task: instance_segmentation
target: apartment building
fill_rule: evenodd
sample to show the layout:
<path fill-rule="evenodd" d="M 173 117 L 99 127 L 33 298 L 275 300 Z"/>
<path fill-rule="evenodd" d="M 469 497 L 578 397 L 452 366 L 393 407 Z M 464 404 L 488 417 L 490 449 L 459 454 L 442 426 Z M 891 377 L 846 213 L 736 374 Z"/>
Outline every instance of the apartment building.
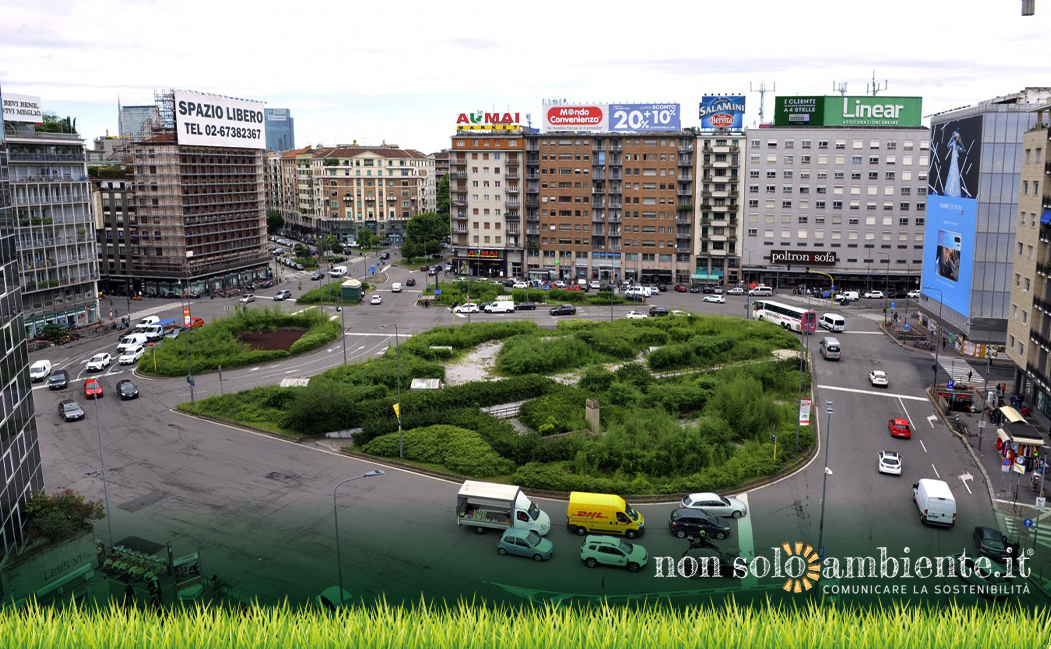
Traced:
<path fill-rule="evenodd" d="M 100 276 L 99 287 L 104 294 L 129 293 L 141 289 L 133 276 L 135 265 L 130 244 L 135 206 L 131 172 L 125 167 L 120 167 L 122 176 L 109 171 L 105 177 L 91 176 L 92 200 L 94 208 L 96 243 L 98 252 Z"/>
<path fill-rule="evenodd" d="M 697 175 L 694 221 L 694 240 L 695 268 L 690 280 L 697 283 L 737 284 L 741 280 L 741 236 L 744 176 L 744 162 L 746 158 L 747 135 L 744 130 L 724 130 L 699 134 L 697 138 Z M 686 226 L 686 213 L 680 213 L 677 226 L 680 230 Z"/>
<path fill-rule="evenodd" d="M 1034 110 L 1035 125 L 1023 134 L 1021 156 L 1019 163 L 1020 184 L 1017 195 L 1018 210 L 1015 216 L 1015 239 L 1009 253 L 1013 264 L 1010 294 L 1010 308 L 1007 324 L 1006 354 L 1015 365 L 1014 391 L 1022 396 L 1045 426 L 1051 425 L 1051 280 L 1051 158 L 1048 154 L 1051 143 L 1051 103 Z"/>
<path fill-rule="evenodd" d="M 807 272 L 807 268 L 830 276 L 837 289 L 907 290 L 916 288 L 923 262 L 929 156 L 929 130 L 920 126 L 922 101 L 918 98 L 870 97 L 777 97 L 774 124 L 748 132 L 748 152 L 743 231 L 744 280 L 768 284 L 777 288 L 802 287 L 829 288 L 829 278 Z"/>
<path fill-rule="evenodd" d="M 39 335 L 46 324 L 55 323 L 71 326 L 84 326 L 99 322 L 98 283 L 99 277 L 91 192 L 88 180 L 84 141 L 77 135 L 64 133 L 37 133 L 29 123 L 6 123 L 10 189 L 14 206 L 15 231 L 21 274 L 25 329 L 29 338 Z"/>
<path fill-rule="evenodd" d="M 20 283 L 16 278 L 20 277 L 17 226 L 18 218 L 14 205 L 8 164 L 9 144 L 6 140 L 5 126 L 0 120 L 0 271 L 6 280 L 0 283 L 0 302 L 5 306 L 0 313 L 0 328 L 5 333 L 0 339 L 0 365 L 5 369 L 0 374 L 0 400 L 5 404 L 0 414 L 0 487 L 0 563 L 23 543 L 23 528 L 28 519 L 25 509 L 26 498 L 31 492 L 43 489 L 41 462 L 31 386 L 28 374 L 28 355 L 23 321 Z"/>

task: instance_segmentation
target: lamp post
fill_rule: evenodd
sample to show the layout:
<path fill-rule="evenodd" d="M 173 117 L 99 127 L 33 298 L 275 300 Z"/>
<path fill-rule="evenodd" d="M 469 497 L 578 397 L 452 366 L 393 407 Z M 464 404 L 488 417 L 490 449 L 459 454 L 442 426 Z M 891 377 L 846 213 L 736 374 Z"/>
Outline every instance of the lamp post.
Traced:
<path fill-rule="evenodd" d="M 880 251 L 876 253 L 885 256 L 887 259 L 887 270 L 885 280 L 885 288 L 884 295 L 885 299 L 884 316 L 884 325 L 886 326 L 888 321 L 889 299 L 889 285 L 890 257 L 889 253 Z"/>
<path fill-rule="evenodd" d="M 991 370 L 991 357 L 987 356 L 987 369 L 984 377 L 983 402 L 988 398 L 988 377 Z M 979 426 L 978 451 L 981 451 L 983 434 L 985 423 L 985 415 L 987 408 L 983 407 L 981 420 Z"/>
<path fill-rule="evenodd" d="M 195 404 L 195 382 L 192 373 L 192 369 L 190 357 L 189 342 L 189 338 L 188 334 L 185 338 L 185 346 L 187 362 L 187 382 L 190 388 L 191 404 Z M 186 292 L 182 290 L 182 282 L 180 279 L 180 291 L 184 296 Z M 186 287 L 188 291 L 188 277 Z M 184 312 L 183 319 L 185 319 L 185 310 Z M 184 304 L 183 309 L 187 308 Z"/>
<path fill-rule="evenodd" d="M 828 466 L 829 444 L 830 439 L 831 417 L 833 413 L 833 400 L 827 400 L 827 406 L 826 413 L 828 414 L 826 430 L 824 471 L 822 491 L 818 546 L 822 561 L 824 558 L 823 533 L 825 511 L 825 505 L 827 489 L 827 478 L 831 472 Z"/>
<path fill-rule="evenodd" d="M 939 308 L 938 325 L 939 331 L 937 336 L 934 340 L 934 344 L 936 353 L 936 358 L 935 363 L 932 368 L 934 375 L 934 382 L 931 389 L 936 389 L 937 377 L 937 369 L 940 358 L 940 341 L 937 339 L 941 337 L 942 321 L 943 291 L 940 288 L 925 286 L 924 290 L 939 291 Z"/>
<path fill-rule="evenodd" d="M 126 290 L 127 310 L 128 320 L 130 324 L 131 318 L 131 291 L 130 278 L 126 278 Z"/>
<path fill-rule="evenodd" d="M 100 460 L 104 491 L 104 496 L 106 505 L 106 516 L 109 538 L 109 548 L 113 549 L 112 514 L 108 493 L 108 483 L 104 455 L 103 442 L 98 411 L 98 396 L 93 397 L 95 411 L 96 427 L 99 440 L 100 456 Z"/>
<path fill-rule="evenodd" d="M 333 490 L 333 506 L 337 562 L 339 595 L 340 599 L 340 606 L 344 601 L 344 595 L 342 573 L 342 566 L 340 552 L 338 518 L 338 511 L 336 497 L 336 491 L 342 484 L 366 477 L 381 476 L 386 473 L 382 470 L 377 469 L 358 476 L 346 479 L 336 484 Z"/>
<path fill-rule="evenodd" d="M 346 365 L 347 361 L 346 333 L 345 326 L 345 306 L 342 299 L 342 288 L 341 290 L 339 303 L 340 303 L 339 309 L 341 317 L 341 334 L 343 345 L 343 364 Z"/>
<path fill-rule="evenodd" d="M 401 398 L 399 343 L 399 339 L 398 328 L 396 324 L 392 324 L 381 325 L 380 328 L 385 329 L 389 327 L 394 327 L 395 331 L 396 345 L 395 344 L 396 354 L 397 380 L 397 408 L 396 413 L 398 422 L 399 436 L 399 459 L 403 459 L 403 442 L 401 412 Z"/>
<path fill-rule="evenodd" d="M 803 379 L 806 366 L 806 360 L 808 353 L 807 337 L 809 332 L 803 328 L 801 340 L 802 343 L 800 361 L 800 375 L 798 396 L 797 400 L 797 404 L 801 404 L 801 399 Z M 799 438 L 801 422 L 799 417 L 797 417 L 797 426 L 795 442 L 795 451 L 798 452 L 799 448 Z"/>

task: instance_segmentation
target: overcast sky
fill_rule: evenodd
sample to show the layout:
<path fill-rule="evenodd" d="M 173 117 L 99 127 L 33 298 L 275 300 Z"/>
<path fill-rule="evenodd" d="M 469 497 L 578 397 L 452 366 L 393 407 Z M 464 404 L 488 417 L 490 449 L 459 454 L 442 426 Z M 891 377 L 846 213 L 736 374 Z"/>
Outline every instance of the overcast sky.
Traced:
<path fill-rule="evenodd" d="M 680 102 L 684 126 L 698 126 L 697 105 L 701 94 L 748 94 L 748 124 L 758 121 L 759 95 L 748 91 L 764 83 L 779 95 L 833 94 L 833 82 L 848 83 L 848 94 L 865 94 L 874 73 L 886 96 L 922 96 L 925 116 L 1033 86 L 1050 86 L 1051 0 L 1036 0 L 1036 16 L 1021 17 L 1021 0 L 886 0 L 865 2 L 781 0 L 626 2 L 575 2 L 539 0 L 530 3 L 382 0 L 231 2 L 223 0 L 137 1 L 0 0 L 0 84 L 4 92 L 41 96 L 44 109 L 77 118 L 78 131 L 87 139 L 117 131 L 117 105 L 152 104 L 154 89 L 187 89 L 265 101 L 269 107 L 289 107 L 295 120 L 296 145 L 389 142 L 429 152 L 448 147 L 457 114 L 482 109 L 531 113 L 537 126 L 542 98 L 564 98 L 572 102 Z M 766 94 L 767 118 L 772 114 L 773 96 Z"/>

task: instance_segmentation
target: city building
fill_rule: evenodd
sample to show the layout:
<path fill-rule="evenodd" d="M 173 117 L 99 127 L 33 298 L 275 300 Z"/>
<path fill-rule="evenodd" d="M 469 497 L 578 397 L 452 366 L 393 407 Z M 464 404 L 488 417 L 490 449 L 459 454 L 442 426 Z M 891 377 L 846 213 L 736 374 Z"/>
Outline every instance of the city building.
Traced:
<path fill-rule="evenodd" d="M 148 136 L 155 122 L 159 121 L 160 116 L 156 105 L 143 105 L 139 106 L 120 106 L 119 121 L 120 137 L 140 139 Z"/>
<path fill-rule="evenodd" d="M 774 123 L 748 132 L 743 238 L 744 281 L 782 288 L 808 287 L 827 290 L 832 283 L 839 290 L 915 290 L 923 263 L 929 147 L 929 130 L 921 126 L 921 99 L 906 97 L 776 97 Z"/>
<path fill-rule="evenodd" d="M 1036 123 L 1037 113 L 1032 111 L 1051 101 L 1051 88 L 1027 88 L 1021 91 L 932 116 L 927 224 L 924 241 L 921 316 L 926 323 L 933 320 L 943 339 L 969 355 L 983 352 L 986 343 L 995 347 L 1006 345 L 1008 324 L 1015 308 L 1011 298 L 1013 288 L 1021 279 L 1015 247 L 1019 210 L 1023 140 L 1027 131 Z M 1023 356 L 1028 337 L 1015 337 L 1016 355 Z"/>
<path fill-rule="evenodd" d="M 87 160 L 88 164 L 118 161 L 123 159 L 127 144 L 131 139 L 127 137 L 113 136 L 107 135 L 95 138 L 93 142 L 93 149 L 86 150 Z"/>
<path fill-rule="evenodd" d="M 133 270 L 136 266 L 130 243 L 136 216 L 131 172 L 127 167 L 114 165 L 114 169 L 120 169 L 120 176 L 111 171 L 101 178 L 93 168 L 91 178 L 92 200 L 94 207 L 96 244 L 98 252 L 100 278 L 99 285 L 100 291 L 108 295 L 129 295 L 133 289 Z M 121 316 L 120 307 L 103 305 L 104 316 Z"/>
<path fill-rule="evenodd" d="M 10 190 L 14 204 L 15 233 L 21 272 L 25 333 L 31 338 L 39 335 L 48 323 L 80 327 L 98 322 L 100 318 L 98 299 L 98 258 L 90 188 L 83 140 L 76 134 L 35 132 L 33 124 L 6 122 Z"/>
<path fill-rule="evenodd" d="M 434 174 L 437 183 L 443 177 L 450 172 L 450 167 L 449 163 L 450 157 L 450 152 L 447 148 L 428 156 L 434 159 L 435 167 Z"/>
<path fill-rule="evenodd" d="M 28 357 L 25 328 L 23 324 L 19 264 L 17 220 L 9 178 L 8 157 L 8 144 L 5 140 L 6 125 L 0 121 L 0 271 L 7 280 L 0 283 L 0 301 L 6 306 L 0 313 L 0 325 L 6 334 L 0 338 L 0 356 L 5 371 L 0 374 L 0 397 L 4 405 L 0 417 L 0 457 L 5 458 L 0 464 L 0 563 L 22 545 L 24 527 L 27 522 L 25 503 L 29 493 L 43 489 L 41 462 L 31 386 L 28 374 Z"/>
<path fill-rule="evenodd" d="M 264 112 L 266 148 L 272 151 L 286 151 L 294 149 L 294 120 L 291 116 L 288 108 L 265 108 Z"/>
<path fill-rule="evenodd" d="M 693 247 L 696 264 L 690 280 L 697 283 L 736 284 L 741 281 L 741 246 L 742 204 L 741 197 L 744 183 L 743 162 L 746 158 L 746 131 L 739 129 L 721 129 L 717 131 L 700 133 L 697 138 L 697 194 L 695 198 Z M 685 228 L 686 212 L 679 214 L 678 228 Z"/>
<path fill-rule="evenodd" d="M 1009 258 L 1013 265 L 1010 293 L 1010 309 L 1007 324 L 1006 354 L 1015 364 L 1014 391 L 1026 401 L 1045 427 L 1051 425 L 1051 280 L 1051 159 L 1048 155 L 1051 144 L 1051 103 L 1034 110 L 1035 125 L 1023 134 L 1019 164 L 1020 185 L 1017 192 L 1018 210 L 1012 217 L 1016 224 L 1014 242 L 1009 251 Z"/>

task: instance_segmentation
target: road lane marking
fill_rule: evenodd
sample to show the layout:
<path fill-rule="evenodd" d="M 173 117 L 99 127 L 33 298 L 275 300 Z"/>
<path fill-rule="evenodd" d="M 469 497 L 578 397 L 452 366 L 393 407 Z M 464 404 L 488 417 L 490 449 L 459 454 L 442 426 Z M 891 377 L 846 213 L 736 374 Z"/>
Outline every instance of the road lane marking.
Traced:
<path fill-rule="evenodd" d="M 882 391 L 865 390 L 826 385 L 818 385 L 818 388 L 823 389 L 856 393 L 897 398 L 906 400 L 925 401 L 930 401 L 926 398 L 900 394 L 890 393 Z"/>
<path fill-rule="evenodd" d="M 918 440 L 925 453 L 928 452 L 922 440 Z"/>
<path fill-rule="evenodd" d="M 937 470 L 934 464 L 932 462 L 932 468 L 934 471 L 938 479 L 940 480 L 940 475 Z"/>
<path fill-rule="evenodd" d="M 938 416 L 936 415 L 930 415 L 927 419 L 928 422 L 933 429 L 934 427 L 934 421 L 937 420 Z"/>
<path fill-rule="evenodd" d="M 248 371 L 254 372 L 259 370 L 263 368 L 259 367 L 254 367 L 256 368 L 252 368 Z"/>
<path fill-rule="evenodd" d="M 959 476 L 960 480 L 968 491 L 968 493 L 973 495 L 967 483 L 968 480 L 973 480 L 973 475 L 966 473 Z"/>
<path fill-rule="evenodd" d="M 915 429 L 915 426 L 903 402 L 899 396 L 899 403 L 901 404 L 902 410 L 904 410 L 910 426 L 910 429 Z"/>

